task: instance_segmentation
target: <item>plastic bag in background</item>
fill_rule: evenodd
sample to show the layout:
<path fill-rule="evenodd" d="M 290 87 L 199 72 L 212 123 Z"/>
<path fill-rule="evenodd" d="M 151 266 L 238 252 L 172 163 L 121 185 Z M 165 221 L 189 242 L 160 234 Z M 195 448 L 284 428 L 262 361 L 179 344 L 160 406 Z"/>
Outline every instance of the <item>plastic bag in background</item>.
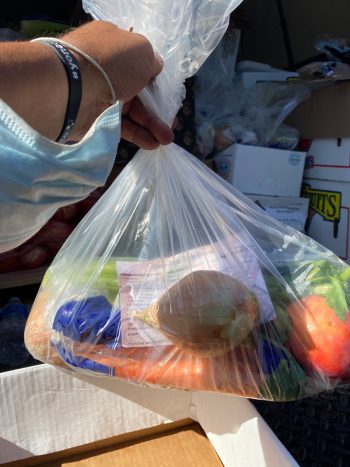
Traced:
<path fill-rule="evenodd" d="M 303 79 L 312 80 L 318 79 L 333 80 L 333 81 L 349 79 L 350 75 L 350 40 L 345 38 L 334 38 L 326 35 L 321 37 L 316 41 L 315 46 L 316 50 L 326 55 L 328 60 L 323 62 L 319 61 L 310 63 L 297 70 Z"/>
<path fill-rule="evenodd" d="M 276 131 L 272 138 L 268 141 L 267 146 L 273 148 L 285 150 L 294 150 L 298 146 L 300 139 L 300 134 L 299 130 L 284 124 L 281 124 L 276 130 Z"/>
<path fill-rule="evenodd" d="M 196 141 L 196 155 L 203 160 L 208 156 L 218 151 L 221 146 L 225 148 L 231 145 L 233 141 L 241 140 L 246 144 L 257 144 L 257 139 L 256 134 L 247 126 L 245 121 L 239 119 L 239 114 L 240 110 L 244 104 L 244 95 L 239 88 L 225 82 L 220 86 L 214 78 L 212 86 L 208 91 L 207 97 L 203 95 L 201 101 L 198 97 L 196 92 L 195 109 Z"/>
<path fill-rule="evenodd" d="M 225 118 L 232 116 L 232 108 L 226 104 L 232 100 L 232 84 L 235 73 L 235 64 L 239 48 L 241 30 L 234 28 L 234 21 L 231 15 L 229 27 L 219 44 L 195 76 L 195 107 L 197 155 L 202 157 L 212 153 L 215 134 L 215 130 L 212 123 L 213 109 L 216 109 L 216 121 Z"/>
<path fill-rule="evenodd" d="M 310 96 L 310 92 L 307 86 L 299 83 L 279 83 L 269 82 L 259 83 L 247 89 L 243 85 L 238 74 L 237 77 L 230 86 L 230 90 L 224 84 L 224 89 L 218 84 L 216 94 L 219 98 L 208 101 L 206 105 L 199 105 L 196 121 L 201 122 L 197 127 L 199 152 L 202 158 L 215 154 L 225 149 L 234 143 L 261 146 L 275 147 L 292 150 L 298 145 L 299 137 L 297 130 L 287 128 L 282 124 L 295 107 Z M 211 145 L 209 138 L 214 133 L 214 138 Z M 203 133 L 206 139 L 203 145 Z M 199 114 L 205 108 L 205 113 Z M 210 127 L 212 132 L 207 132 Z M 203 132 L 203 128 L 207 129 Z"/>
<path fill-rule="evenodd" d="M 231 127 L 230 122 L 237 119 L 239 113 L 244 101 L 241 89 L 237 86 L 233 86 L 233 79 L 227 80 L 229 73 L 224 71 L 224 64 L 221 63 L 220 69 L 205 67 L 206 73 L 201 72 L 200 79 L 194 79 L 195 86 L 194 90 L 195 98 L 195 115 L 196 137 L 196 155 L 202 160 L 212 153 L 215 148 L 215 139 L 217 133 Z"/>
<path fill-rule="evenodd" d="M 266 82 L 259 83 L 255 86 L 247 90 L 245 105 L 241 112 L 242 118 L 247 120 L 251 129 L 256 133 L 259 146 L 266 146 L 275 135 L 280 126 L 297 105 L 310 96 L 310 92 L 306 86 L 299 84 L 271 83 Z"/>
<path fill-rule="evenodd" d="M 262 71 L 274 73 L 280 71 L 266 65 L 253 62 L 238 62 L 236 74 L 232 72 L 233 64 L 226 61 L 211 60 L 212 67 L 207 66 L 209 61 L 200 70 L 195 81 L 195 92 L 196 154 L 202 160 L 223 150 L 235 143 L 240 144 L 271 147 L 292 150 L 296 147 L 299 141 L 299 132 L 281 125 L 295 107 L 310 96 L 310 91 L 306 85 L 294 82 L 262 82 L 248 88 L 244 85 L 241 73 L 248 71 Z"/>
<path fill-rule="evenodd" d="M 298 71 L 302 79 L 309 80 L 314 80 L 323 79 L 328 80 L 330 79 L 335 81 L 340 80 L 345 80 L 350 78 L 350 65 L 344 63 L 338 62 L 332 61 L 334 62 L 313 62 L 302 67 Z"/>
<path fill-rule="evenodd" d="M 324 53 L 328 56 L 330 60 L 350 65 L 350 40 L 347 38 L 334 38 L 330 36 L 324 35 L 316 41 L 315 47 L 319 52 Z"/>
<path fill-rule="evenodd" d="M 117 378 L 139 384 L 200 391 L 214 391 L 248 397 L 282 401 L 298 399 L 350 381 L 349 268 L 333 254 L 301 234 L 276 221 L 180 147 L 173 144 L 150 152 L 140 150 L 107 192 L 79 225 L 65 244 L 46 274 L 28 320 L 25 337 L 27 346 L 35 357 L 69 371 Z M 225 28 L 225 18 L 236 3 L 229 1 L 141 1 L 85 3 L 94 16 L 112 20 L 123 26 L 132 26 L 152 39 L 165 59 L 165 73 L 156 85 L 153 107 L 160 103 L 159 113 L 170 118 L 176 114 L 182 87 L 177 80 L 167 89 L 174 77 L 183 78 L 193 71 L 191 66 L 183 67 L 184 58 L 193 57 L 187 65 L 201 63 Z M 172 31 L 172 44 L 168 39 L 167 30 Z"/>

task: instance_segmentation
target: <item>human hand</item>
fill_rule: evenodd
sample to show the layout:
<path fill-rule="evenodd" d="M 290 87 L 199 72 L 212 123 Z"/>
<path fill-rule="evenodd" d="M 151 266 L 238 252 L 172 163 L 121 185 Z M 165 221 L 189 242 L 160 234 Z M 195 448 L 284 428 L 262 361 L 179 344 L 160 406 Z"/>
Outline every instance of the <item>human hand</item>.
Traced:
<path fill-rule="evenodd" d="M 102 21 L 92 21 L 66 34 L 62 39 L 80 49 L 89 55 L 101 65 L 108 75 L 115 90 L 118 99 L 124 103 L 123 108 L 122 137 L 145 149 L 155 149 L 161 144 L 169 144 L 173 138 L 173 132 L 168 126 L 144 107 L 137 95 L 160 73 L 163 65 L 161 59 L 155 54 L 151 45 L 145 37 L 119 28 L 110 23 Z M 112 104 L 110 92 L 106 83 L 100 72 L 93 67 L 82 57 L 77 54 L 75 56 L 79 63 L 81 69 L 83 82 L 83 97 L 76 125 L 72 136 L 79 139 L 83 136 L 99 114 Z"/>
<path fill-rule="evenodd" d="M 161 120 L 145 108 L 139 98 L 135 97 L 123 106 L 123 113 L 121 133 L 121 137 L 144 149 L 150 150 L 158 148 L 160 144 L 165 145 L 169 144 L 172 142 L 174 135 L 172 130 Z"/>
<path fill-rule="evenodd" d="M 102 66 L 109 76 L 118 98 L 124 104 L 123 115 L 122 136 L 145 149 L 154 149 L 160 144 L 167 144 L 171 142 L 173 135 L 170 128 L 145 109 L 137 97 L 141 90 L 151 82 L 162 69 L 162 61 L 154 54 L 151 44 L 143 36 L 119 29 L 110 23 L 101 21 L 92 21 L 64 35 L 62 39 L 89 55 Z M 69 95 L 65 70 L 57 56 L 47 45 L 39 42 L 18 42 L 0 43 L 0 98 L 31 126 L 42 135 L 51 140 L 56 140 L 61 131 L 66 114 Z M 71 51 L 80 67 L 82 82 L 82 98 L 75 124 L 69 137 L 69 141 L 78 141 L 82 139 L 98 116 L 113 103 L 110 88 L 101 72 L 77 52 Z"/>

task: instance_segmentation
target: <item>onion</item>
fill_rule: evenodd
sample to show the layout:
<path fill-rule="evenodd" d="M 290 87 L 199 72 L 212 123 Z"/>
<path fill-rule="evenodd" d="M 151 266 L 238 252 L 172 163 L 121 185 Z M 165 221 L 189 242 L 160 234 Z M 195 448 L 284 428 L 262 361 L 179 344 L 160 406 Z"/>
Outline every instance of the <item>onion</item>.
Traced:
<path fill-rule="evenodd" d="M 187 275 L 170 288 L 154 303 L 146 310 L 133 313 L 134 318 L 141 320 L 151 326 L 158 328 L 177 346 L 205 356 L 211 357 L 223 354 L 233 349 L 243 342 L 251 332 L 255 324 L 258 313 L 258 305 L 255 295 L 237 279 L 217 271 L 196 271 Z"/>

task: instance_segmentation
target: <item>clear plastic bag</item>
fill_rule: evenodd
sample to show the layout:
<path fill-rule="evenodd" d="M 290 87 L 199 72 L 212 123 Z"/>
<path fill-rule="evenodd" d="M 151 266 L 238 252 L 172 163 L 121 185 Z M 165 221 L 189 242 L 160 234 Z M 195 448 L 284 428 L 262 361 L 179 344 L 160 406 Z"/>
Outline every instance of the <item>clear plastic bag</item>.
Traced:
<path fill-rule="evenodd" d="M 323 35 L 318 38 L 315 44 L 315 48 L 321 53 L 326 55 L 326 60 L 309 63 L 300 68 L 298 72 L 303 79 L 308 80 L 320 80 L 320 79 L 337 81 L 349 79 L 350 73 L 350 40 L 346 38 L 335 38 L 328 35 Z"/>
<path fill-rule="evenodd" d="M 276 221 L 180 147 L 173 144 L 151 152 L 139 151 L 107 192 L 81 222 L 61 250 L 46 274 L 28 320 L 25 335 L 26 345 L 34 357 L 69 371 L 125 380 L 133 383 L 189 390 L 222 392 L 247 397 L 281 401 L 298 399 L 350 381 L 349 267 L 333 254 L 305 236 Z M 110 19 L 122 26 L 138 26 L 143 33 L 155 27 L 158 48 L 165 59 L 165 78 L 159 81 L 156 103 L 160 103 L 159 112 L 171 120 L 180 101 L 181 85 L 177 82 L 166 91 L 166 85 L 178 72 L 182 79 L 194 70 L 171 71 L 185 56 L 198 65 L 217 41 L 208 37 L 208 30 L 218 37 L 224 29 L 224 19 L 237 2 L 226 1 L 140 2 L 117 1 L 114 8 L 109 2 L 89 3 L 93 15 Z M 182 40 L 181 50 L 167 42 L 166 50 L 161 48 L 169 24 L 180 27 L 176 37 Z M 159 16 L 145 15 L 152 6 Z M 210 19 L 213 10 L 217 14 L 215 22 Z M 127 24 L 124 15 L 136 21 Z M 189 16 L 191 10 L 202 16 Z M 171 23 L 169 16 L 180 19 Z M 172 16 L 172 5 L 177 12 Z"/>
<path fill-rule="evenodd" d="M 298 70 L 299 73 L 302 78 L 308 80 L 316 80 L 323 79 L 328 80 L 330 79 L 335 81 L 340 80 L 346 80 L 350 78 L 350 65 L 345 63 L 337 62 L 313 62 L 304 66 Z"/>
<path fill-rule="evenodd" d="M 300 134 L 299 130 L 284 124 L 281 124 L 277 129 L 275 133 L 271 139 L 267 143 L 268 147 L 292 151 L 298 146 L 300 139 Z"/>
<path fill-rule="evenodd" d="M 336 61 L 350 65 L 350 40 L 347 38 L 335 38 L 331 36 L 327 35 L 323 35 L 316 41 L 315 48 L 322 53 L 324 53 L 328 56 L 331 61 L 336 60 Z"/>
<path fill-rule="evenodd" d="M 233 144 L 243 144 L 273 147 L 280 147 L 284 149 L 292 149 L 299 143 L 295 139 L 297 130 L 288 130 L 286 137 L 285 135 L 283 123 L 288 116 L 299 104 L 310 96 L 310 92 L 307 86 L 299 83 L 277 83 L 269 82 L 259 83 L 247 89 L 242 85 L 239 75 L 230 86 L 230 90 L 224 83 L 223 89 L 219 84 L 216 93 L 219 97 L 215 99 L 209 98 L 207 104 L 199 106 L 200 115 L 197 114 L 196 119 L 198 123 L 197 133 L 199 137 L 199 148 L 200 154 L 204 158 L 210 154 L 208 150 L 213 154 L 221 151 Z M 210 133 L 202 130 L 212 126 L 214 134 L 211 146 L 209 141 Z M 202 139 L 203 133 L 206 137 L 204 145 Z M 277 144 L 279 138 L 282 145 Z"/>

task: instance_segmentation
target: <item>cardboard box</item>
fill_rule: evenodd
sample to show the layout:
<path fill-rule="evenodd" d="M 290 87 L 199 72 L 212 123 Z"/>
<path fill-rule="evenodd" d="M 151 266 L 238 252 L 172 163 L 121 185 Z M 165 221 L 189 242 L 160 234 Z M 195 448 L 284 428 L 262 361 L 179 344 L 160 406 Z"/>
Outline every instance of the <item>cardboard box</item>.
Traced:
<path fill-rule="evenodd" d="M 221 394 L 170 390 L 140 387 L 110 378 L 82 375 L 79 379 L 46 364 L 0 374 L 0 463 L 12 462 L 17 467 L 22 459 L 34 465 L 37 459 L 32 456 L 54 455 L 62 456 L 62 451 L 93 443 L 111 444 L 108 440 L 116 436 L 131 436 L 133 440 L 139 437 L 138 430 L 153 429 L 161 425 L 173 427 L 170 423 L 177 422 L 185 426 L 188 417 L 200 424 L 224 466 L 233 467 L 274 467 L 297 466 L 296 462 L 267 425 L 250 402 L 245 399 Z M 152 457 L 147 459 L 140 465 L 150 467 L 161 463 Z M 137 465 L 130 460 L 129 465 Z"/>
<path fill-rule="evenodd" d="M 315 179 L 346 181 L 350 182 L 350 138 L 334 138 L 332 139 L 317 139 L 313 141 L 306 157 L 305 177 Z"/>
<path fill-rule="evenodd" d="M 299 74 L 294 72 L 284 71 L 249 71 L 240 73 L 240 77 L 242 81 L 244 88 L 248 89 L 254 86 L 259 83 L 266 82 L 276 82 L 280 84 L 287 81 L 287 82 L 291 80 L 295 80 L 299 78 Z"/>
<path fill-rule="evenodd" d="M 194 423 L 190 418 L 182 421 L 159 426 L 116 437 L 111 438 L 102 442 L 97 442 L 52 454 L 27 459 L 13 463 L 8 463 L 6 467 L 27 467 L 31 466 L 52 467 L 101 467 L 110 466 L 127 467 L 134 466 L 153 467 L 157 465 L 170 467 L 187 466 L 210 467 L 222 467 L 222 464 L 210 442 L 198 423 Z"/>
<path fill-rule="evenodd" d="M 350 263 L 349 250 L 349 245 L 350 237 L 349 233 L 350 227 L 350 183 L 341 181 L 313 179 L 305 178 L 302 189 L 302 195 L 310 199 L 310 207 L 309 214 L 306 226 L 306 233 L 312 238 L 336 254 L 342 259 Z"/>
<path fill-rule="evenodd" d="M 315 139 L 343 138 L 350 137 L 350 124 L 349 120 L 350 110 L 350 81 L 336 83 L 313 91 L 310 98 L 299 105 L 287 119 L 288 124 L 297 128 L 301 131 L 302 138 Z"/>
<path fill-rule="evenodd" d="M 309 204 L 309 198 L 303 198 L 275 197 L 267 196 L 248 195 L 246 196 L 258 205 L 275 219 L 301 232 L 304 232 L 306 221 L 308 216 Z"/>
<path fill-rule="evenodd" d="M 299 197 L 304 170 L 305 158 L 305 153 L 299 152 L 268 148 L 235 144 L 218 154 L 214 159 L 215 171 L 227 181 L 240 191 L 246 194 L 252 194 L 272 196 Z"/>

